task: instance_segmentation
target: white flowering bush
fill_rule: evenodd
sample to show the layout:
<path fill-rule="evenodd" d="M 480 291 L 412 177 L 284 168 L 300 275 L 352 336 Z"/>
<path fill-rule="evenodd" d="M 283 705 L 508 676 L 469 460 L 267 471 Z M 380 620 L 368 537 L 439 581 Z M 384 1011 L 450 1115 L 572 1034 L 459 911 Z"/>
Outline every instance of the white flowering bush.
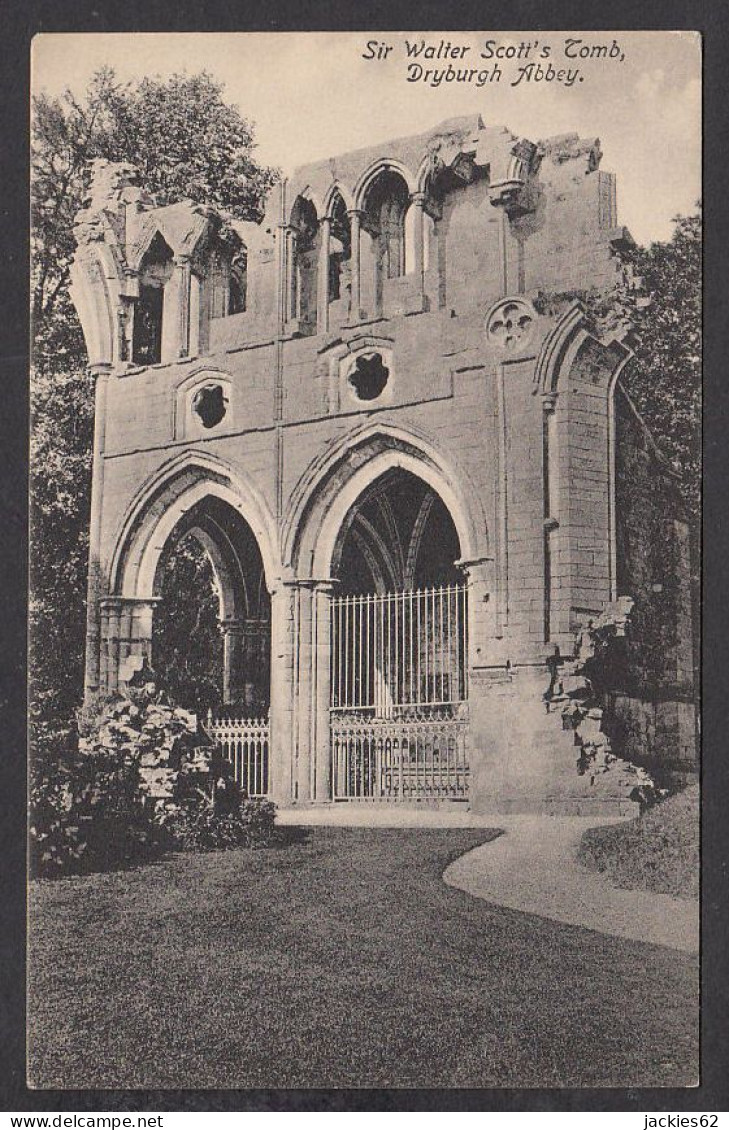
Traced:
<path fill-rule="evenodd" d="M 30 807 L 31 870 L 37 875 L 57 875 L 112 867 L 146 858 L 162 849 L 219 847 L 267 843 L 273 831 L 275 807 L 268 801 L 244 798 L 230 775 L 229 767 L 197 723 L 197 716 L 166 701 L 164 697 L 146 689 L 110 698 L 93 717 L 82 721 L 77 750 L 43 773 L 31 788 Z"/>

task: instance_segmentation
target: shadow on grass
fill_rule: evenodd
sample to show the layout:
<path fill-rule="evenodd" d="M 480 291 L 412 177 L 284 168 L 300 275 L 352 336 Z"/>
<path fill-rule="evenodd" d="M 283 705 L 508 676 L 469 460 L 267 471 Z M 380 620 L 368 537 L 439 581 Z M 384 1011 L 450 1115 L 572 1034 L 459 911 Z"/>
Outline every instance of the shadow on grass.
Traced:
<path fill-rule="evenodd" d="M 189 848 L 174 847 L 169 844 L 160 844 L 136 855 L 121 859 L 117 857 L 108 859 L 98 858 L 91 865 L 75 867 L 72 871 L 53 873 L 45 872 L 33 866 L 28 875 L 30 881 L 58 882 L 98 875 L 130 872 L 146 867 L 154 867 L 166 864 L 175 858 L 238 850 L 272 850 L 279 851 L 308 843 L 310 836 L 310 828 L 296 826 L 281 826 L 275 828 L 270 840 L 260 842 Z"/>
<path fill-rule="evenodd" d="M 266 846 L 267 848 L 280 850 L 294 846 L 301 845 L 309 842 L 311 833 L 311 829 L 307 827 L 290 825 L 276 827 L 272 839 Z"/>

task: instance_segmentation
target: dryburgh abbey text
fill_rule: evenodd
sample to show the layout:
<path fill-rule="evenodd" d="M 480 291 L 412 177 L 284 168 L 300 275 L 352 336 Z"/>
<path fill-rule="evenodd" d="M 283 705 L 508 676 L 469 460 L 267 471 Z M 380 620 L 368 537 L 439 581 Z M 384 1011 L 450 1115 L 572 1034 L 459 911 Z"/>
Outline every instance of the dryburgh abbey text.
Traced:
<path fill-rule="evenodd" d="M 468 83 L 480 88 L 488 84 L 505 82 L 512 86 L 531 83 L 552 83 L 572 87 L 577 82 L 584 82 L 586 76 L 581 66 L 570 66 L 570 62 L 582 60 L 606 60 L 620 63 L 625 60 L 625 52 L 614 37 L 609 43 L 589 44 L 577 37 L 566 37 L 558 49 L 537 39 L 522 40 L 518 43 L 500 41 L 492 38 L 485 40 L 480 51 L 469 45 L 442 39 L 435 41 L 405 39 L 401 45 L 378 39 L 368 40 L 361 58 L 379 62 L 391 59 L 399 46 L 404 47 L 407 80 L 437 87 L 444 83 Z M 423 64 L 433 62 L 445 62 L 446 66 L 434 67 Z M 491 65 L 487 67 L 477 65 L 480 60 L 490 61 Z M 453 66 L 453 62 L 475 65 Z"/>

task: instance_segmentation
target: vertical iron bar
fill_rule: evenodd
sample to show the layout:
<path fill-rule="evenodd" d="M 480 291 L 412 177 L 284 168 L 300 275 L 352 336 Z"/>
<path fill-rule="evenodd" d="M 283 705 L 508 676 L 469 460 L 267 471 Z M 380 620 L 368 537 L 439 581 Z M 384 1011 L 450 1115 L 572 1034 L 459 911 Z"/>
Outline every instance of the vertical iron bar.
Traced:
<path fill-rule="evenodd" d="M 417 590 L 416 595 L 417 636 L 416 642 L 417 652 L 417 671 L 416 694 L 416 704 L 420 704 L 422 691 L 421 684 L 421 653 L 422 645 L 421 622 L 421 595 L 420 590 Z"/>
<path fill-rule="evenodd" d="M 363 636 L 363 621 L 364 597 L 360 596 L 357 603 L 358 609 L 358 669 L 357 673 L 358 683 L 358 705 L 361 709 L 363 702 L 363 690 L 362 686 L 363 674 L 363 649 L 364 645 Z"/>
<path fill-rule="evenodd" d="M 469 696 L 469 669 L 468 650 L 469 646 L 468 625 L 468 586 L 464 584 L 463 593 L 463 622 L 462 626 L 463 638 L 463 697 L 466 701 Z"/>
<path fill-rule="evenodd" d="M 437 673 L 435 649 L 435 587 L 431 591 L 431 609 L 432 629 L 431 633 L 433 640 L 433 693 L 432 702 L 437 702 Z"/>
<path fill-rule="evenodd" d="M 458 697 L 460 701 L 462 697 L 461 684 L 461 664 L 460 631 L 460 586 L 456 586 L 455 614 L 456 652 L 457 681 Z"/>
<path fill-rule="evenodd" d="M 345 639 L 344 662 L 344 707 L 350 707 L 349 682 L 350 650 L 350 644 L 349 640 L 350 634 L 350 600 L 348 595 L 345 599 L 344 621 Z"/>
<path fill-rule="evenodd" d="M 441 686 L 440 699 L 441 703 L 447 701 L 446 687 L 445 684 L 446 677 L 445 656 L 445 632 L 444 609 L 443 605 L 444 597 L 444 586 L 440 586 L 438 599 L 439 603 L 439 634 L 441 661 Z"/>
<path fill-rule="evenodd" d="M 394 616 L 394 666 L 395 688 L 395 702 L 393 705 L 400 705 L 400 688 L 399 643 L 399 619 L 398 612 L 399 602 L 398 595 L 396 592 L 392 594 L 392 600 Z"/>
<path fill-rule="evenodd" d="M 454 700 L 452 676 L 451 631 L 451 598 L 452 590 L 451 586 L 447 586 L 445 593 L 445 610 L 446 620 L 444 636 L 445 636 L 447 651 L 447 679 L 448 683 L 447 698 L 449 702 Z"/>
<path fill-rule="evenodd" d="M 423 645 L 425 673 L 425 677 L 421 702 L 424 703 L 428 701 L 429 693 L 429 651 L 430 645 L 428 637 L 428 626 L 429 622 L 427 589 L 423 589 L 421 601 L 423 608 Z"/>
<path fill-rule="evenodd" d="M 392 714 L 392 688 L 391 683 L 392 673 L 392 624 L 390 614 L 390 598 L 387 596 L 383 596 L 382 601 L 384 607 L 387 611 L 388 633 L 388 676 L 386 685 L 388 690 L 388 696 L 385 700 L 385 709 L 387 709 L 388 719 Z"/>
<path fill-rule="evenodd" d="M 365 695 L 367 706 L 372 706 L 372 696 L 370 690 L 370 608 L 371 602 L 369 593 L 366 599 L 366 615 L 365 619 L 366 641 L 366 666 L 365 689 Z"/>

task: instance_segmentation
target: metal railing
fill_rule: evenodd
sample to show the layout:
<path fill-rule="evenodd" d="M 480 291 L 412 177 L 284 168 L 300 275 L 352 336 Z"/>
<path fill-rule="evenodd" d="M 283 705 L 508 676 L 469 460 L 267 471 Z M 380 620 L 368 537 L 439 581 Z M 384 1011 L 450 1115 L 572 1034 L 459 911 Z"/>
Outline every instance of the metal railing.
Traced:
<path fill-rule="evenodd" d="M 466 800 L 468 796 L 469 772 L 467 745 L 468 719 L 465 707 L 461 707 L 456 715 L 447 709 L 419 711 L 397 717 L 375 718 L 365 715 L 331 714 L 331 734 L 333 765 L 333 799 L 338 800 L 381 800 L 394 801 L 450 799 Z"/>
<path fill-rule="evenodd" d="M 399 706 L 434 707 L 464 702 L 467 698 L 467 585 L 459 584 L 381 594 L 356 595 L 334 598 L 331 608 L 331 708 L 333 712 L 348 711 L 370 712 L 377 717 L 393 716 Z"/>
<path fill-rule="evenodd" d="M 218 746 L 226 759 L 232 764 L 234 778 L 244 794 L 250 797 L 266 797 L 270 790 L 269 753 L 269 718 L 217 718 L 208 710 L 205 729 Z"/>

